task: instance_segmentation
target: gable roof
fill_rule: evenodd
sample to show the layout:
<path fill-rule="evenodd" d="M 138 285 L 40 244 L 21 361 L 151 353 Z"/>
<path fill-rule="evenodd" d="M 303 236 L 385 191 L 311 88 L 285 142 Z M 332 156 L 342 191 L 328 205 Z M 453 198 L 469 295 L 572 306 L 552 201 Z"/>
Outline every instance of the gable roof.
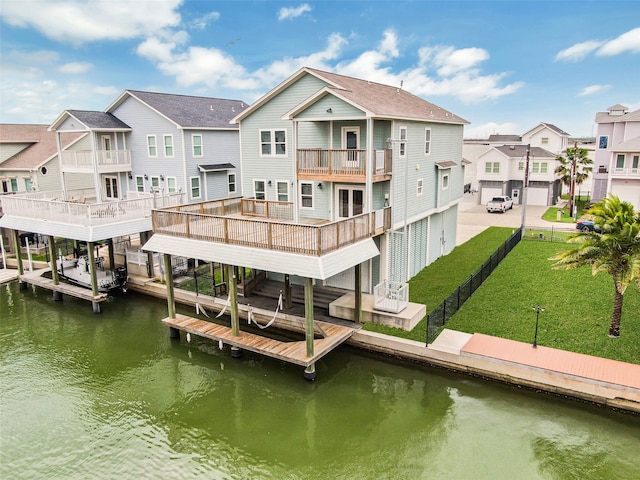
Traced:
<path fill-rule="evenodd" d="M 640 135 L 627 141 L 611 147 L 610 148 L 612 151 L 617 152 L 633 153 L 640 152 Z"/>
<path fill-rule="evenodd" d="M 626 112 L 621 115 L 615 115 L 608 112 L 597 112 L 596 114 L 595 123 L 613 123 L 633 121 L 640 121 L 640 109 L 630 112 Z"/>
<path fill-rule="evenodd" d="M 469 122 L 438 106 L 399 88 L 337 74 L 304 67 L 265 95 L 250 107 L 233 119 L 238 122 L 303 76 L 309 74 L 327 83 L 326 91 L 335 95 L 367 112 L 368 116 L 372 117 L 394 119 L 410 119 L 428 121 L 440 123 L 450 123 L 463 125 Z"/>
<path fill-rule="evenodd" d="M 489 136 L 488 141 L 491 142 L 503 142 L 507 143 L 520 142 L 522 141 L 522 137 L 518 135 L 507 135 L 493 134 Z"/>
<path fill-rule="evenodd" d="M 71 117 L 77 120 L 83 126 L 78 126 L 78 131 L 89 130 L 131 131 L 130 127 L 112 114 L 98 111 L 76 110 L 66 110 L 48 127 L 52 130 L 56 130 L 67 118 Z"/>
<path fill-rule="evenodd" d="M 6 144 L 13 143 L 32 143 L 27 147 L 0 164 L 0 170 L 23 170 L 28 171 L 36 169 L 57 155 L 56 133 L 49 130 L 48 125 L 20 124 L 2 124 L 0 127 L 0 143 Z M 65 133 L 61 134 L 61 145 L 63 149 L 67 148 L 87 134 L 79 132 L 77 133 Z"/>
<path fill-rule="evenodd" d="M 244 101 L 234 100 L 150 92 L 134 90 L 127 90 L 106 110 L 111 111 L 123 102 L 126 98 L 131 97 L 135 98 L 160 114 L 181 128 L 206 129 L 238 129 L 237 125 L 230 124 L 232 119 L 248 107 Z"/>
<path fill-rule="evenodd" d="M 528 146 L 521 144 L 517 144 L 513 145 L 505 145 L 494 147 L 493 148 L 509 158 L 519 157 L 525 157 L 526 155 Z M 530 158 L 555 158 L 556 155 L 540 147 L 530 147 Z"/>
<path fill-rule="evenodd" d="M 545 128 L 547 128 L 551 130 L 555 133 L 561 136 L 569 136 L 569 134 L 558 127 L 554 125 L 549 123 L 542 122 L 537 125 L 524 133 L 523 132 L 523 137 L 533 132 L 541 130 Z"/>

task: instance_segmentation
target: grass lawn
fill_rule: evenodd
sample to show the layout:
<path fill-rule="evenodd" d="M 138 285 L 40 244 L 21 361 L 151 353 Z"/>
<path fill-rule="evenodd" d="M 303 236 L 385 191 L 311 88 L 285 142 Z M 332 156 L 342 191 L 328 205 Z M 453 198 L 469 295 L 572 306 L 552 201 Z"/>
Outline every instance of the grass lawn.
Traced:
<path fill-rule="evenodd" d="M 624 297 L 620 339 L 612 339 L 607 336 L 613 307 L 614 288 L 611 276 L 604 273 L 592 276 L 589 267 L 569 271 L 552 269 L 550 257 L 567 248 L 566 244 L 523 241 L 509 254 L 488 279 L 450 320 L 446 328 L 472 333 L 479 333 L 526 342 L 532 342 L 535 328 L 535 314 L 531 307 L 538 303 L 546 309 L 541 313 L 537 340 L 540 345 L 633 363 L 640 363 L 640 293 L 634 284 L 628 287 Z"/>
<path fill-rule="evenodd" d="M 559 222 L 564 223 L 575 223 L 571 214 L 567 205 L 567 207 L 560 209 L 556 207 L 551 207 L 547 209 L 541 218 L 551 222 L 558 222 L 557 215 L 558 210 L 563 211 Z M 577 209 L 577 217 L 578 219 L 585 215 L 586 211 L 591 204 L 586 199 L 576 195 L 575 197 Z M 566 195 L 562 198 L 568 198 Z"/>
<path fill-rule="evenodd" d="M 481 233 L 453 250 L 450 254 L 438 259 L 409 281 L 409 301 L 416 303 L 426 304 L 428 313 L 447 298 L 458 286 L 472 275 L 509 237 L 514 229 L 501 227 L 490 227 Z M 365 324 L 363 329 L 424 342 L 426 338 L 426 317 L 410 332 L 391 327 L 369 323 Z"/>

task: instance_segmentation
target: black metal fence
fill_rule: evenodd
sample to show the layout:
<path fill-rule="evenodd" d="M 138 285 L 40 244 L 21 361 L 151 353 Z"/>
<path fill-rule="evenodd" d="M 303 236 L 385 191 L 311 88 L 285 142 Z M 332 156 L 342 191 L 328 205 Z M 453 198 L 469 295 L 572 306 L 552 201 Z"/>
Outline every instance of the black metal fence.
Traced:
<path fill-rule="evenodd" d="M 479 268 L 464 282 L 443 302 L 430 313 L 427 317 L 426 342 L 427 344 L 434 339 L 438 332 L 480 286 L 489 276 L 498 265 L 514 247 L 518 244 L 521 239 L 521 229 L 518 229 L 495 251 L 483 265 Z"/>

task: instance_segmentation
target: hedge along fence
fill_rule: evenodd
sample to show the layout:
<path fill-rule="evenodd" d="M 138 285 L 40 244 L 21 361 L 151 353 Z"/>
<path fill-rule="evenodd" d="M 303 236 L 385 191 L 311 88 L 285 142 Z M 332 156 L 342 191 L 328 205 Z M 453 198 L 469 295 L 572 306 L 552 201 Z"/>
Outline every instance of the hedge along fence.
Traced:
<path fill-rule="evenodd" d="M 427 316 L 426 341 L 427 345 L 437 336 L 438 332 L 483 283 L 506 256 L 520 241 L 522 237 L 522 227 L 513 233 L 481 266 L 446 299 Z"/>

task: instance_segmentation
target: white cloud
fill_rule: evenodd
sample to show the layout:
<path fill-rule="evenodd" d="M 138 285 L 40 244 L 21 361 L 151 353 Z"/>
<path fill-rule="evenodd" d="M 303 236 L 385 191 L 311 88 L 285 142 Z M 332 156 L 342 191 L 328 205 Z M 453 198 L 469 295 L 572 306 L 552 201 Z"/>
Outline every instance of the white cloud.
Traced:
<path fill-rule="evenodd" d="M 65 74 L 81 74 L 87 72 L 93 68 L 93 64 L 89 62 L 71 62 L 62 65 L 58 67 L 58 72 Z"/>
<path fill-rule="evenodd" d="M 621 35 L 615 39 L 606 42 L 595 54 L 599 56 L 611 56 L 621 54 L 626 52 L 635 53 L 640 53 L 640 27 L 631 30 Z"/>
<path fill-rule="evenodd" d="M 82 0 L 23 0 L 2 2 L 2 20 L 13 27 L 33 28 L 45 36 L 56 41 L 77 44 L 94 41 L 144 37 L 164 28 L 176 26 L 180 23 L 180 16 L 177 10 L 184 0 L 136 0 L 136 8 L 131 8 L 130 2 L 114 2 L 110 0 L 94 0 L 89 3 Z"/>
<path fill-rule="evenodd" d="M 471 128 L 465 126 L 464 133 L 464 139 L 487 139 L 490 135 L 497 134 L 505 135 L 514 134 L 519 135 L 518 130 L 518 124 L 508 122 L 499 124 L 494 122 L 490 122 Z"/>
<path fill-rule="evenodd" d="M 635 53 L 640 53 L 640 26 L 622 34 L 616 38 L 608 41 L 590 40 L 576 44 L 559 52 L 555 57 L 555 61 L 572 61 L 574 62 L 582 60 L 588 55 L 595 52 L 595 56 L 612 56 L 621 54 L 626 52 Z"/>
<path fill-rule="evenodd" d="M 205 29 L 209 22 L 213 21 L 217 21 L 220 17 L 220 13 L 215 11 L 211 12 L 198 18 L 194 19 L 190 22 L 190 27 L 198 29 Z"/>
<path fill-rule="evenodd" d="M 582 89 L 578 94 L 578 96 L 588 96 L 608 89 L 611 88 L 611 85 L 599 85 L 595 84 L 595 85 L 588 86 Z"/>
<path fill-rule="evenodd" d="M 297 7 L 286 8 L 284 7 L 279 10 L 278 15 L 278 20 L 281 21 L 288 19 L 296 18 L 302 15 L 307 12 L 310 12 L 312 9 L 310 5 L 305 3 Z"/>
<path fill-rule="evenodd" d="M 419 50 L 420 61 L 423 65 L 430 61 L 436 67 L 439 75 L 444 76 L 449 76 L 458 72 L 470 69 L 490 58 L 489 54 L 486 50 L 479 48 L 469 48 L 457 49 L 451 46 L 437 46 L 435 47 L 424 47 Z"/>

